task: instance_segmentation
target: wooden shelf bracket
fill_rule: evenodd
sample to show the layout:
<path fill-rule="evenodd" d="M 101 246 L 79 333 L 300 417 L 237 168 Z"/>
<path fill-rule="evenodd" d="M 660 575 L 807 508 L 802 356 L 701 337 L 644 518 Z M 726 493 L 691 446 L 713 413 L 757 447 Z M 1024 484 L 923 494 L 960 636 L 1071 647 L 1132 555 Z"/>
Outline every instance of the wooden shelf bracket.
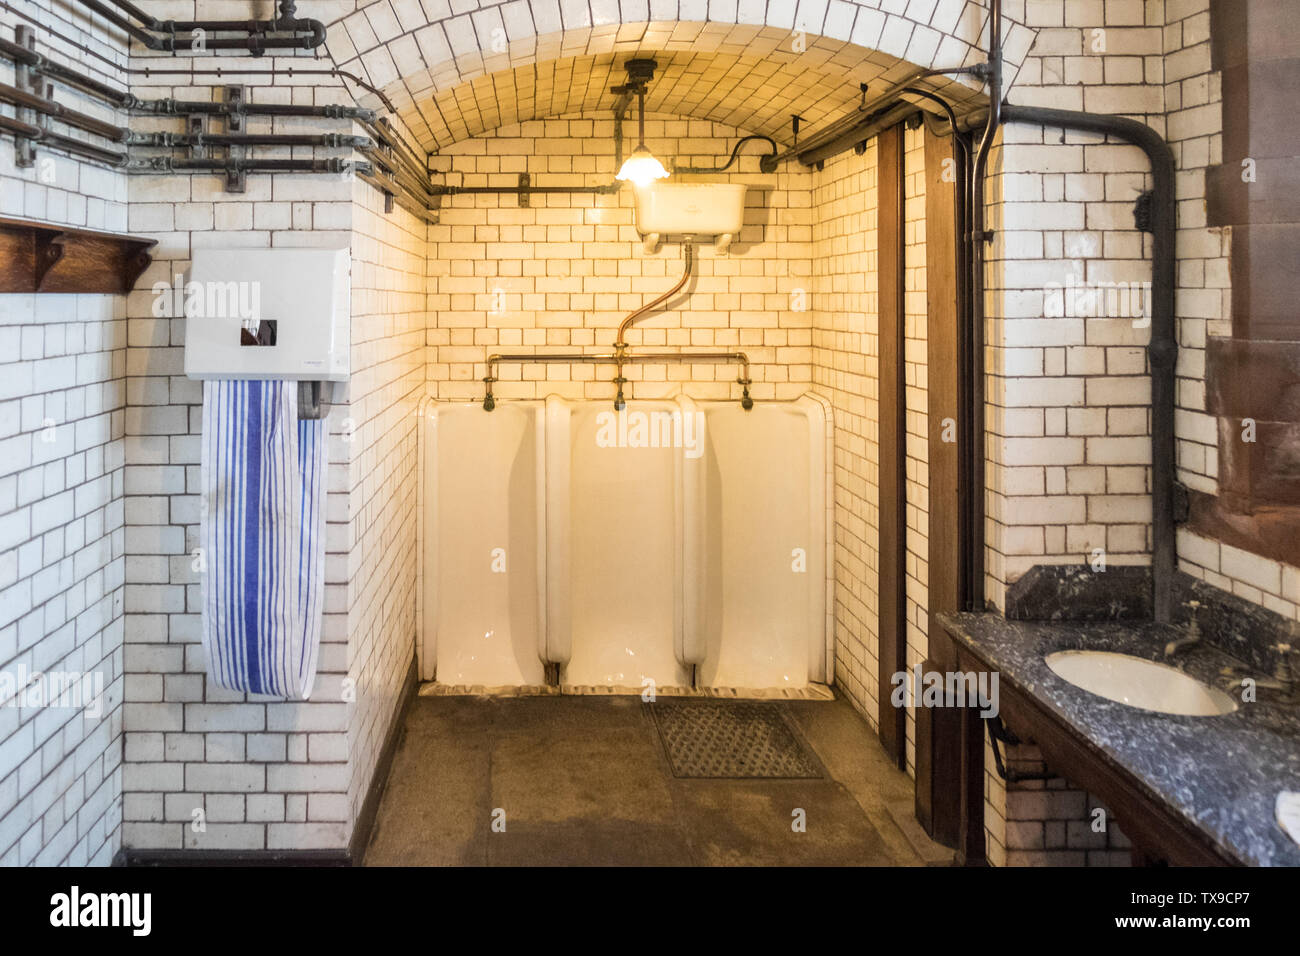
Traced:
<path fill-rule="evenodd" d="M 0 218 L 0 293 L 75 293 L 128 294 L 152 261 L 150 251 L 157 243 L 152 239 L 79 229 L 41 222 Z"/>

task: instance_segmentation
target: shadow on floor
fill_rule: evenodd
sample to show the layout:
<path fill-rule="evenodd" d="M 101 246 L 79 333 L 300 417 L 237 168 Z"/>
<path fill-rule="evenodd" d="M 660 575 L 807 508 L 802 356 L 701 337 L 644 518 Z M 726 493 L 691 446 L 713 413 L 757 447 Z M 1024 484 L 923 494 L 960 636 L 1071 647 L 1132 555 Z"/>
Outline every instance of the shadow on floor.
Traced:
<path fill-rule="evenodd" d="M 364 865 L 920 865 L 950 862 L 951 853 L 927 841 L 910 815 L 912 782 L 889 762 L 864 720 L 844 700 L 766 702 L 758 706 L 776 710 L 820 775 L 814 778 L 690 778 L 675 776 L 651 708 L 634 697 L 417 697 L 412 703 L 378 813 Z M 734 707 L 738 703 L 713 701 L 701 706 Z M 801 833 L 793 825 L 800 815 L 805 823 Z"/>

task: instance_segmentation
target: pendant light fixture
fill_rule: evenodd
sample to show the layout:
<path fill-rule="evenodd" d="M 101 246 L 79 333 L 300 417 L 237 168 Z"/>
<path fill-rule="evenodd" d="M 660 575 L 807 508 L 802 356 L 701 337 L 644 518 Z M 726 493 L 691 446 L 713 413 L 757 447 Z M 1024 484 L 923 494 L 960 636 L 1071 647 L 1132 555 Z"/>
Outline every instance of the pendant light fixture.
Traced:
<path fill-rule="evenodd" d="M 621 86 L 612 88 L 613 93 L 636 95 L 638 102 L 638 146 L 623 163 L 615 178 L 620 181 L 631 181 L 635 186 L 644 187 L 654 180 L 667 178 L 669 173 L 662 164 L 645 146 L 645 117 L 644 102 L 647 82 L 653 78 L 657 63 L 654 59 L 634 58 L 625 62 L 629 82 Z"/>

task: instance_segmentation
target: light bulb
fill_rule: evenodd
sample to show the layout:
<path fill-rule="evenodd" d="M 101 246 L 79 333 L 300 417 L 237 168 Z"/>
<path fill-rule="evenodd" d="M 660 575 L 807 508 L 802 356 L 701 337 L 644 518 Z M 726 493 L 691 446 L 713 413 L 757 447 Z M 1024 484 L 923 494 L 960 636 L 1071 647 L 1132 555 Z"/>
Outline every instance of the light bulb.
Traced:
<path fill-rule="evenodd" d="M 641 145 L 637 147 L 625 161 L 615 177 L 620 181 L 632 181 L 636 186 L 644 187 L 654 180 L 667 178 L 669 173 L 662 164 L 649 151 L 645 146 Z"/>

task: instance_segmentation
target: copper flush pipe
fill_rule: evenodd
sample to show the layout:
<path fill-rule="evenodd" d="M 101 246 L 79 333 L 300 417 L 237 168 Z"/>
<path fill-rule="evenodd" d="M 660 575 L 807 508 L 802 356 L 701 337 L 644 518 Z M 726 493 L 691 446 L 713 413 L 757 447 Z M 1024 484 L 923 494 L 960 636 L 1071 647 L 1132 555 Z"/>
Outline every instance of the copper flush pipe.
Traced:
<path fill-rule="evenodd" d="M 627 330 L 639 319 L 676 295 L 685 285 L 692 275 L 694 254 L 693 249 L 693 238 L 688 236 L 685 240 L 684 247 L 685 268 L 681 279 L 667 292 L 645 305 L 629 314 L 620 324 L 616 341 L 615 348 L 621 350 L 626 348 L 627 344 L 625 339 Z"/>
<path fill-rule="evenodd" d="M 692 236 L 686 236 L 684 242 L 684 253 L 685 267 L 681 278 L 670 290 L 631 313 L 620 324 L 615 344 L 616 370 L 615 384 L 617 388 L 615 407 L 621 411 L 624 406 L 623 387 L 627 380 L 623 375 L 623 359 L 627 353 L 626 333 L 636 321 L 671 299 L 681 291 L 692 275 L 694 256 Z"/>
<path fill-rule="evenodd" d="M 491 354 L 488 358 L 483 408 L 490 412 L 497 406 L 492 387 L 498 380 L 496 373 L 499 363 L 568 363 L 615 364 L 617 368 L 615 408 L 621 411 L 626 407 L 623 390 L 627 380 L 622 375 L 625 364 L 668 363 L 696 364 L 700 363 L 735 362 L 742 367 L 737 383 L 742 386 L 741 406 L 748 411 L 754 406 L 748 390 L 751 384 L 749 359 L 745 352 L 645 352 L 632 355 L 625 340 L 627 329 L 641 317 L 664 303 L 681 291 L 691 276 L 694 262 L 693 236 L 686 236 L 684 243 L 685 269 L 682 277 L 671 290 L 628 315 L 620 325 L 613 353 L 535 354 L 531 353 Z"/>

